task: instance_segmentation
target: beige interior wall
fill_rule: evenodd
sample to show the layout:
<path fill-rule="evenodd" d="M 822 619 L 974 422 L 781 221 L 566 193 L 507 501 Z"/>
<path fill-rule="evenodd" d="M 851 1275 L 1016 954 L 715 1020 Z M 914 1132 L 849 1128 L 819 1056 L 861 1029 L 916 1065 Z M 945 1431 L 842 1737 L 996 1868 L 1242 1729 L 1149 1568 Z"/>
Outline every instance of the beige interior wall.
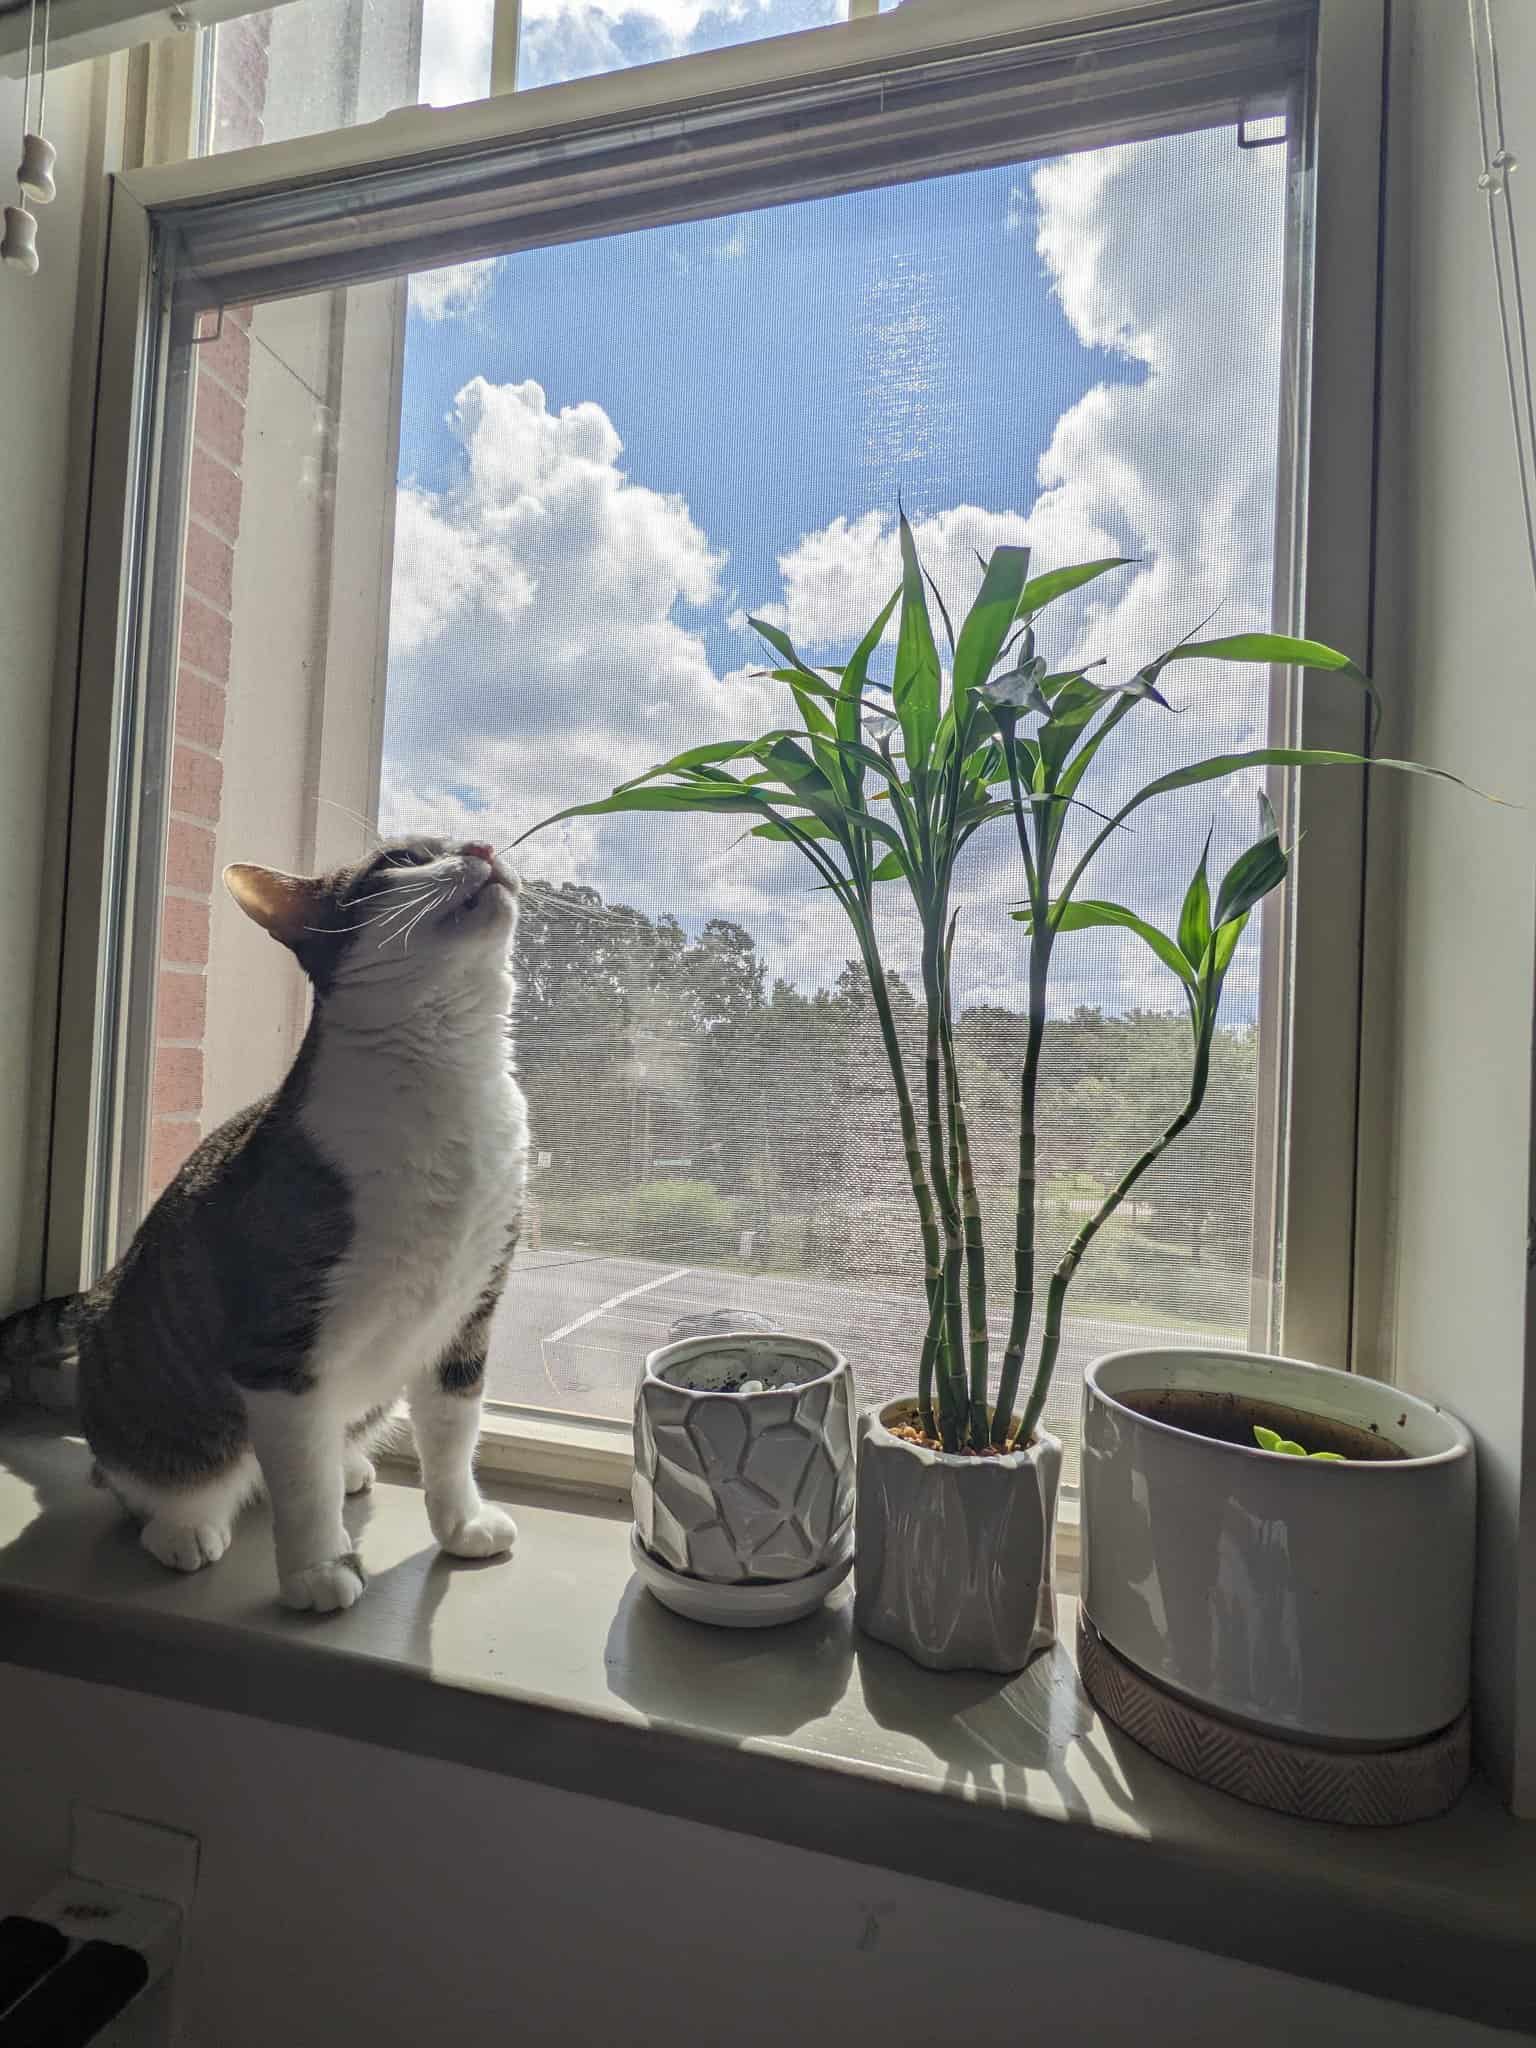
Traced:
<path fill-rule="evenodd" d="M 869 1867 L 343 1740 L 0 1665 L 5 1827 L 0 1833 L 0 1910 L 25 1905 L 62 1870 L 70 1799 L 188 1829 L 202 1847 L 183 1970 L 180 2048 L 391 2048 L 428 2043 L 617 2048 L 814 2048 L 873 2041 L 885 2048 L 1018 2048 L 1026 2042 L 1116 2048 L 1492 2048 L 1527 2039 Z"/>
<path fill-rule="evenodd" d="M 1363 1182 L 1367 1230 L 1385 1211 L 1391 1252 L 1378 1292 L 1364 1302 L 1363 1357 L 1390 1358 L 1401 1384 L 1440 1400 L 1466 1418 L 1478 1440 L 1482 1522 L 1476 1656 L 1482 1752 L 1521 1811 L 1536 1815 L 1536 1489 L 1520 1473 L 1536 1451 L 1528 1232 L 1532 1185 L 1533 949 L 1536 943 L 1536 597 L 1526 556 L 1477 140 L 1466 8 L 1449 0 L 1396 0 L 1393 7 L 1376 667 L 1389 707 L 1384 750 L 1446 766 L 1525 809 L 1503 809 L 1425 784 L 1372 790 L 1376 946 L 1366 1080 L 1384 1141 Z M 1521 0 L 1494 0 L 1512 144 L 1528 162 L 1536 158 L 1536 9 Z M 1525 225 L 1528 287 L 1536 271 L 1531 192 L 1515 186 Z M 1377 1077 L 1395 1057 L 1395 1089 L 1376 1094 Z"/>
<path fill-rule="evenodd" d="M 83 201 L 91 122 L 90 68 L 79 66 L 58 73 L 49 82 L 46 126 L 59 151 L 57 201 L 38 210 L 41 268 L 35 277 L 0 268 L 0 737 L 0 818 L 4 824 L 4 887 L 0 889 L 0 1308 L 34 1298 L 38 1287 L 43 1187 L 27 1124 L 34 1091 L 47 1085 L 46 1057 L 34 1061 L 34 1021 L 42 924 L 49 799 L 48 774 L 61 572 L 65 555 L 67 468 L 73 398 L 71 386 Z M 9 180 L 22 103 L 21 82 L 0 79 L 0 168 Z"/>

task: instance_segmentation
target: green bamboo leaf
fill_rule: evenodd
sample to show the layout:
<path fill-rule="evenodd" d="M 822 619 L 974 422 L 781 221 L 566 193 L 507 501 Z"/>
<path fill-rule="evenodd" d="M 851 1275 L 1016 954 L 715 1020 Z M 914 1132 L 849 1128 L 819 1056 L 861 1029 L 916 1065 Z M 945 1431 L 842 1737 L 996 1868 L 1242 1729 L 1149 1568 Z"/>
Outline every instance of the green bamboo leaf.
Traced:
<path fill-rule="evenodd" d="M 825 678 L 803 660 L 787 634 L 778 626 L 749 614 L 747 622 L 771 647 L 785 658 L 795 676 L 808 680 L 824 692 L 829 692 L 831 687 Z M 784 671 L 770 671 L 779 680 L 790 680 Z"/>
<path fill-rule="evenodd" d="M 793 829 L 777 821 L 768 822 L 749 828 L 749 835 L 776 841 L 791 841 L 798 836 L 816 839 L 836 839 L 840 836 L 834 827 L 818 818 L 811 817 L 797 820 Z"/>
<path fill-rule="evenodd" d="M 898 517 L 903 568 L 902 602 L 893 683 L 894 705 L 902 726 L 910 771 L 916 772 L 926 768 L 939 720 L 940 665 L 927 610 L 924 577 L 911 529 L 903 510 Z"/>
<path fill-rule="evenodd" d="M 904 853 L 889 851 L 871 871 L 871 880 L 879 882 L 902 879 L 910 873 Z"/>
<path fill-rule="evenodd" d="M 567 807 L 536 824 L 518 836 L 518 844 L 554 823 L 573 817 L 603 815 L 630 812 L 666 812 L 769 813 L 774 799 L 736 783 L 705 782 L 678 786 L 648 786 L 619 789 L 605 797 Z M 791 802 L 795 799 L 781 798 L 777 802 Z"/>
<path fill-rule="evenodd" d="M 1340 765 L 1378 768 L 1425 775 L 1487 798 L 1487 794 L 1449 771 L 1414 762 L 1336 750 L 1282 747 L 1257 749 L 1211 757 L 1170 772 L 1147 784 L 1116 814 L 1118 822 L 1152 797 L 1225 777 L 1254 766 L 1317 766 Z M 1488 797 L 1490 801 L 1503 803 L 1503 799 Z"/>
<path fill-rule="evenodd" d="M 950 652 L 952 666 L 956 651 L 956 638 L 952 622 L 938 585 L 932 574 L 925 567 L 924 574 L 928 590 L 938 610 Z"/>
<path fill-rule="evenodd" d="M 1308 639 L 1273 633 L 1245 633 L 1201 641 L 1190 640 L 1181 644 L 1162 658 L 1157 669 L 1175 660 L 1206 659 L 1300 667 L 1336 674 L 1358 684 L 1367 696 L 1367 744 L 1372 741 L 1380 708 L 1379 697 L 1373 682 L 1347 655 L 1325 644 Z"/>
<path fill-rule="evenodd" d="M 1212 835 L 1209 831 L 1198 867 L 1184 898 L 1179 920 L 1178 939 L 1181 951 L 1192 967 L 1198 968 L 1205 955 L 1211 937 L 1212 927 L 1210 911 L 1211 905 L 1208 877 L 1208 862 Z"/>
<path fill-rule="evenodd" d="M 1065 765 L 1058 778 L 1058 787 L 1069 796 L 1078 788 L 1097 753 L 1116 726 L 1134 709 L 1136 699 L 1120 694 L 1115 699 L 1101 723 L 1087 735 Z"/>
<path fill-rule="evenodd" d="M 1263 806 L 1270 829 L 1234 860 L 1223 880 L 1216 900 L 1214 923 L 1218 929 L 1239 917 L 1245 917 L 1259 901 L 1283 881 L 1288 871 L 1288 859 L 1280 843 L 1272 812 L 1265 799 Z"/>
<path fill-rule="evenodd" d="M 837 736 L 842 742 L 858 741 L 861 731 L 861 701 L 867 680 L 868 664 L 882 640 L 889 621 L 901 594 L 899 589 L 892 594 L 842 670 L 838 691 L 836 716 Z"/>
<path fill-rule="evenodd" d="M 1280 634 L 1255 632 L 1181 643 L 1158 660 L 1158 669 L 1176 660 L 1207 659 L 1304 667 L 1341 674 L 1364 685 L 1369 679 L 1348 656 L 1320 642 Z"/>
<path fill-rule="evenodd" d="M 1068 678 L 1050 697 L 1050 716 L 1037 735 L 1043 759 L 1051 776 L 1058 774 L 1082 731 L 1093 719 L 1112 694 L 1098 687 L 1079 674 Z"/>
<path fill-rule="evenodd" d="M 641 775 L 617 786 L 620 790 L 637 787 L 665 774 L 682 774 L 731 760 L 757 757 L 763 747 L 783 735 L 776 730 L 753 739 L 708 743 L 684 751 L 665 762 L 655 764 Z"/>
<path fill-rule="evenodd" d="M 790 686 L 806 730 L 813 738 L 825 740 L 835 737 L 835 723 L 805 684 L 792 682 Z"/>
<path fill-rule="evenodd" d="M 1212 936 L 1210 974 L 1219 998 L 1220 987 L 1248 920 L 1245 914 L 1228 920 L 1216 928 Z"/>
<path fill-rule="evenodd" d="M 1105 558 L 1100 560 L 1048 572 L 1028 582 L 1021 593 L 1018 608 L 1018 614 L 1035 614 L 1055 599 L 1072 591 L 1114 569 L 1132 562 L 1136 558 Z"/>
<path fill-rule="evenodd" d="M 1179 979 L 1182 985 L 1192 990 L 1196 982 L 1195 971 L 1172 939 L 1138 915 L 1121 905 L 1090 899 L 1081 899 L 1064 904 L 1056 903 L 1051 906 L 1050 920 L 1053 930 L 1060 932 L 1105 927 L 1125 928 L 1137 935 Z M 1031 910 L 1023 909 L 1010 913 L 1015 920 L 1033 929 Z"/>
<path fill-rule="evenodd" d="M 999 546 L 986 564 L 980 591 L 962 623 L 954 657 L 953 683 L 956 700 L 964 700 L 989 674 L 1018 613 L 1021 597 L 1027 583 L 1031 551 L 1026 547 Z"/>
<path fill-rule="evenodd" d="M 779 733 L 757 755 L 764 765 L 776 773 L 801 796 L 836 797 L 833 784 L 812 755 L 794 739 Z"/>

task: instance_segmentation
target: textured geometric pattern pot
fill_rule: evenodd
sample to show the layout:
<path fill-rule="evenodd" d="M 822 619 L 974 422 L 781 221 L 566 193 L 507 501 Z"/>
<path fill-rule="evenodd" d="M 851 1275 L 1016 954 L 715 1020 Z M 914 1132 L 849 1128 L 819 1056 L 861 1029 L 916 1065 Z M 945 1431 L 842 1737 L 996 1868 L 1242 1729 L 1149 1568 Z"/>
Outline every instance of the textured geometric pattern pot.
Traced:
<path fill-rule="evenodd" d="M 647 1550 L 673 1570 L 722 1584 L 799 1578 L 839 1560 L 848 1551 L 853 1511 L 852 1386 L 846 1359 L 820 1340 L 774 1333 L 699 1337 L 665 1346 L 648 1356 L 636 1396 L 633 1501 L 636 1527 Z"/>
<path fill-rule="evenodd" d="M 891 1434 L 890 1426 L 915 1419 L 916 1404 L 907 1400 L 859 1414 L 859 1438 L 855 1618 L 861 1629 L 930 1668 L 1015 1672 L 1056 1637 L 1051 1565 L 1061 1445 L 1041 1430 L 1029 1449 L 994 1458 L 972 1458 L 929 1450 Z"/>

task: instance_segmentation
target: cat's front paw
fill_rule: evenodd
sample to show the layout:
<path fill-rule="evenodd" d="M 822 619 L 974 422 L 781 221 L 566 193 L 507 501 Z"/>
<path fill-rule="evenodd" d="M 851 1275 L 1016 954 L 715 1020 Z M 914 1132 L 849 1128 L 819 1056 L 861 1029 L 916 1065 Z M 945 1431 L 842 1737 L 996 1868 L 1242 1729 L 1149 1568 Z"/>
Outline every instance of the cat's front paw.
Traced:
<path fill-rule="evenodd" d="M 139 1536 L 143 1547 L 166 1567 L 185 1572 L 193 1572 L 220 1559 L 228 1549 L 231 1539 L 231 1529 L 208 1523 L 182 1523 L 157 1514 L 145 1523 Z"/>
<path fill-rule="evenodd" d="M 367 1582 L 361 1559 L 352 1553 L 284 1576 L 280 1586 L 280 1600 L 285 1607 L 298 1611 L 329 1613 L 349 1609 L 361 1596 Z"/>
<path fill-rule="evenodd" d="M 509 1553 L 514 1546 L 517 1532 L 514 1519 L 498 1506 L 482 1502 L 475 1510 L 440 1534 L 440 1547 L 451 1556 L 469 1559 L 484 1558 Z"/>
<path fill-rule="evenodd" d="M 351 1496 L 371 1489 L 376 1478 L 376 1468 L 372 1460 L 359 1450 L 349 1448 L 344 1459 L 344 1484 L 346 1495 Z"/>

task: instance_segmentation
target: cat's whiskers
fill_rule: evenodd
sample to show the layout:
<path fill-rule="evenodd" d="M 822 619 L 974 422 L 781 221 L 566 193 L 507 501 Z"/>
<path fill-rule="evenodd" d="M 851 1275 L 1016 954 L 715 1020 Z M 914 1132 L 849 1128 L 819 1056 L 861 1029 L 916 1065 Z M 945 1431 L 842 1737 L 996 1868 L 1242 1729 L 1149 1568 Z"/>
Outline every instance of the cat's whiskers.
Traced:
<path fill-rule="evenodd" d="M 409 922 L 399 926 L 380 943 L 380 950 L 398 936 L 403 939 L 402 952 L 408 951 L 409 938 L 422 921 L 440 904 L 452 894 L 452 888 L 439 888 L 432 896 L 411 918 Z"/>
<path fill-rule="evenodd" d="M 350 925 L 314 927 L 308 926 L 302 928 L 307 931 L 326 934 L 356 931 L 391 920 L 398 915 L 412 910 L 430 885 L 407 885 L 409 891 L 407 903 L 393 905 L 388 909 Z M 406 891 L 390 891 L 373 892 L 378 895 L 401 893 Z M 356 899 L 360 902 L 371 900 L 370 896 Z"/>
<path fill-rule="evenodd" d="M 321 795 L 318 801 L 346 816 L 362 827 L 372 840 L 376 846 L 382 847 L 385 843 L 376 823 L 359 811 L 328 797 Z"/>
<path fill-rule="evenodd" d="M 379 921 L 382 925 L 392 924 L 395 928 L 379 939 L 379 949 L 398 935 L 425 899 L 425 891 L 410 898 L 407 902 L 381 914 Z"/>
<path fill-rule="evenodd" d="M 387 896 L 411 893 L 433 885 L 430 881 L 417 880 L 410 883 L 402 883 L 371 891 L 353 898 L 353 905 Z"/>
<path fill-rule="evenodd" d="M 536 880 L 520 877 L 521 888 L 536 908 L 557 910 L 574 919 L 633 926 L 643 920 L 638 912 L 585 903 Z"/>

